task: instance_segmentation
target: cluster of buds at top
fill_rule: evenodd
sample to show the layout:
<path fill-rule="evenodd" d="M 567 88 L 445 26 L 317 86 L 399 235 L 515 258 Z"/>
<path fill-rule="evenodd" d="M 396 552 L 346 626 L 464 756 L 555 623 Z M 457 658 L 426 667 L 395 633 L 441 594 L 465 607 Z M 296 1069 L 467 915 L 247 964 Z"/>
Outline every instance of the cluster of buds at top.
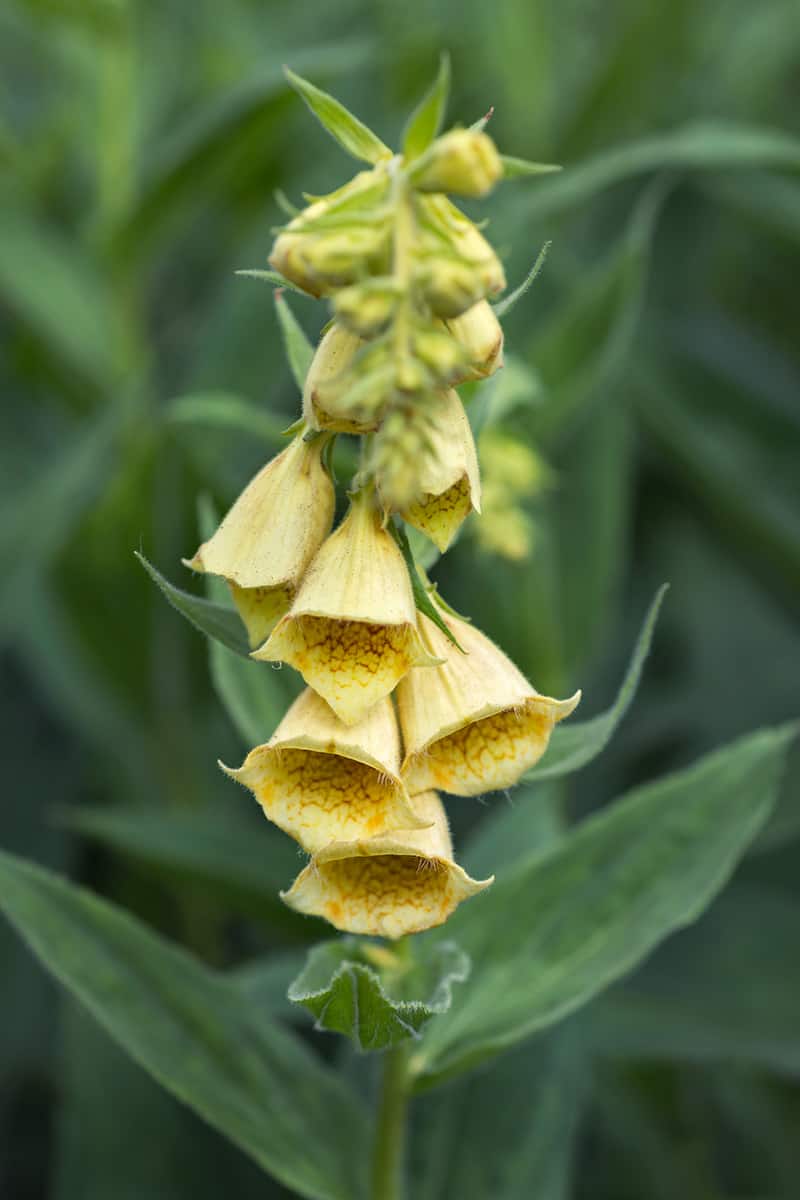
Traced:
<path fill-rule="evenodd" d="M 224 770 L 253 791 L 265 814 L 312 857 L 283 898 L 298 911 L 324 917 L 342 931 L 395 938 L 442 923 L 460 902 L 492 883 L 472 880 L 455 861 L 440 790 L 461 797 L 512 786 L 541 757 L 556 722 L 569 715 L 580 697 L 559 701 L 539 694 L 495 644 L 440 602 L 419 578 L 402 531 L 404 522 L 424 532 L 443 552 L 481 498 L 478 460 L 469 421 L 455 386 L 488 375 L 501 365 L 502 331 L 487 300 L 505 286 L 502 265 L 481 233 L 443 194 L 484 195 L 501 175 L 501 159 L 485 132 L 457 129 L 435 141 L 411 162 L 390 153 L 333 194 L 315 201 L 278 235 L 269 262 L 297 287 L 332 301 L 333 322 L 323 336 L 306 379 L 300 433 L 248 484 L 214 534 L 186 565 L 225 578 L 249 635 L 253 659 L 295 667 L 307 685 L 269 740 L 251 751 L 240 768 Z M 342 432 L 362 437 L 361 468 L 350 486 L 348 511 L 334 532 L 335 489 L 327 468 L 331 440 Z"/>

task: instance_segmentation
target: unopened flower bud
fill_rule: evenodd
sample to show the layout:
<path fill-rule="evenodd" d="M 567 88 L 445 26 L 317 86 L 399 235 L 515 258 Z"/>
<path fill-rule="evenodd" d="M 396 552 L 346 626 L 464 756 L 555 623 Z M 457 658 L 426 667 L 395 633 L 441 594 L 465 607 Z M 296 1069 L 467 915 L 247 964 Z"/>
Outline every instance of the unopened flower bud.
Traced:
<path fill-rule="evenodd" d="M 341 188 L 317 200 L 301 212 L 276 239 L 269 258 L 270 265 L 297 286 L 317 297 L 328 294 L 331 290 L 354 282 L 367 273 L 375 273 L 388 262 L 389 242 L 389 227 L 380 210 L 388 191 L 389 183 L 385 167 L 361 172 Z"/>
<path fill-rule="evenodd" d="M 418 464 L 417 483 L 420 497 L 402 511 L 402 516 L 410 524 L 428 536 L 443 553 L 447 550 L 464 519 L 473 511 L 480 511 L 480 479 L 477 455 L 468 417 L 456 392 L 451 390 L 437 396 L 430 406 L 431 421 L 430 428 L 431 448 Z"/>
<path fill-rule="evenodd" d="M 411 672 L 398 688 L 397 698 L 405 751 L 402 776 L 411 795 L 435 786 L 455 795 L 473 795 L 514 785 L 543 755 L 555 724 L 571 714 L 580 699 L 580 691 L 564 702 L 540 695 L 501 650 L 471 624 L 449 614 L 441 614 L 465 653 L 458 651 L 429 619 L 420 615 L 420 630 L 431 655 L 446 656 L 446 662 L 426 672 Z"/>
<path fill-rule="evenodd" d="M 493 141 L 485 132 L 469 129 L 455 129 L 436 139 L 411 170 L 411 182 L 416 189 L 426 192 L 446 192 L 468 197 L 480 197 L 486 195 L 502 177 L 503 169 L 501 160 Z"/>
<path fill-rule="evenodd" d="M 414 809 L 427 828 L 357 841 L 335 843 L 318 852 L 282 898 L 288 906 L 302 913 L 323 917 L 338 929 L 351 933 L 395 939 L 443 924 L 461 902 L 487 888 L 494 879 L 472 880 L 454 860 L 447 820 L 442 803 L 434 791 L 414 798 Z"/>
<path fill-rule="evenodd" d="M 444 196 L 419 197 L 422 219 L 436 227 L 439 237 L 431 234 L 422 241 L 422 249 L 418 259 L 417 281 L 434 315 L 449 319 L 459 315 L 482 299 L 495 296 L 505 288 L 506 282 L 502 265 L 488 242 L 472 222 Z"/>
<path fill-rule="evenodd" d="M 415 356 L 427 369 L 430 373 L 432 383 L 439 387 L 445 387 L 465 377 L 469 373 L 467 354 L 461 343 L 447 332 L 428 328 L 420 328 L 413 336 L 413 351 Z"/>
<path fill-rule="evenodd" d="M 481 300 L 460 315 L 449 320 L 446 325 L 452 334 L 463 348 L 468 365 L 468 369 L 458 377 L 458 382 L 473 379 L 485 378 L 502 366 L 503 331 L 491 307 L 485 300 Z"/>
<path fill-rule="evenodd" d="M 427 822 L 414 811 L 399 777 L 400 741 L 393 705 L 388 696 L 377 703 L 357 726 L 347 727 L 337 718 L 325 701 L 308 688 L 294 702 L 269 742 L 252 750 L 239 770 L 222 767 L 230 776 L 252 790 L 268 818 L 295 839 L 308 853 L 315 853 L 332 843 L 365 839 L 400 830 L 423 829 Z"/>
<path fill-rule="evenodd" d="M 398 296 L 396 285 L 392 279 L 379 277 L 342 289 L 336 293 L 333 302 L 336 318 L 338 322 L 349 330 L 365 338 L 373 336 L 383 330 L 391 319 L 396 308 Z"/>
<path fill-rule="evenodd" d="M 251 647 L 260 645 L 288 609 L 305 570 L 331 528 L 335 504 L 335 490 L 321 459 L 324 437 L 308 442 L 298 436 L 285 450 L 264 467 L 244 489 L 216 531 L 185 564 L 195 570 L 224 577 L 229 584 L 234 602 L 246 627 Z"/>
<path fill-rule="evenodd" d="M 376 420 L 375 416 L 364 424 L 345 411 L 339 411 L 335 402 L 337 397 L 346 392 L 351 382 L 348 373 L 355 357 L 365 344 L 362 338 L 335 322 L 324 335 L 314 355 L 305 380 L 303 398 L 303 418 L 311 427 L 341 432 L 360 433 L 375 428 Z M 325 401 L 333 402 L 331 409 Z"/>
<path fill-rule="evenodd" d="M 403 557 L 391 535 L 383 529 L 371 494 L 365 492 L 355 498 L 341 526 L 328 538 L 309 567 L 291 609 L 254 657 L 268 661 L 284 661 L 295 667 L 347 726 L 359 723 L 375 703 L 391 693 L 400 678 L 414 665 L 434 664 L 439 660 L 426 652 L 420 640 L 411 585 Z"/>

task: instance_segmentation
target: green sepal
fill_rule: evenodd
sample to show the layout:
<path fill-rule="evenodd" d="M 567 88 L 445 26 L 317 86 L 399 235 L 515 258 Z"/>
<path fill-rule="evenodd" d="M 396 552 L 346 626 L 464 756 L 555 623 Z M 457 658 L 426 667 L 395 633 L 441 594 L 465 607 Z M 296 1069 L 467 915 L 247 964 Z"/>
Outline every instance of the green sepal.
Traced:
<path fill-rule="evenodd" d="M 284 73 L 289 83 L 324 127 L 345 151 L 357 159 L 374 164 L 392 155 L 391 150 L 364 124 L 333 97 L 293 72 L 288 67 L 284 67 Z"/>
<path fill-rule="evenodd" d="M 510 311 L 527 292 L 543 268 L 551 243 L 548 239 L 543 245 L 532 267 L 522 282 L 515 290 L 492 306 L 496 316 L 499 320 Z"/>
<path fill-rule="evenodd" d="M 405 528 L 402 524 L 390 521 L 388 527 L 399 547 L 406 563 L 411 582 L 413 595 L 416 608 L 429 618 L 445 635 L 452 644 L 463 653 L 463 649 L 431 600 L 429 592 L 423 580 L 420 575 L 413 556 Z"/>
<path fill-rule="evenodd" d="M 244 628 L 236 611 L 232 606 L 222 605 L 184 591 L 171 583 L 139 552 L 134 552 L 137 558 L 172 606 L 204 635 L 221 643 L 235 653 L 247 658 L 250 652 Z"/>
<path fill-rule="evenodd" d="M 501 154 L 501 160 L 503 167 L 503 177 L 507 180 L 543 175 L 561 171 L 562 167 L 557 164 L 536 163 L 520 158 Z"/>
<path fill-rule="evenodd" d="M 314 355 L 314 349 L 304 331 L 298 322 L 280 289 L 274 292 L 275 305 L 279 321 L 286 354 L 293 377 L 301 393 L 303 392 L 306 377 Z"/>
<path fill-rule="evenodd" d="M 323 943 L 311 949 L 303 969 L 289 987 L 289 1000 L 306 1008 L 315 1016 L 317 1029 L 340 1033 L 352 1039 L 361 1052 L 383 1050 L 419 1036 L 422 1027 L 434 1016 L 446 1012 L 451 1006 L 453 984 L 464 982 L 469 976 L 471 965 L 469 957 L 452 941 L 416 944 L 414 960 L 401 951 L 377 942 L 348 937 Z"/>
<path fill-rule="evenodd" d="M 490 121 L 494 113 L 494 106 L 492 105 L 484 115 L 469 126 L 471 131 L 482 132 Z"/>
<path fill-rule="evenodd" d="M 257 279 L 275 286 L 287 289 L 299 295 L 308 296 L 308 294 L 285 277 L 279 272 L 269 269 L 261 269 L 253 268 L 251 269 L 237 269 L 234 273 L 238 276 L 247 277 Z"/>
<path fill-rule="evenodd" d="M 403 153 L 407 161 L 411 161 L 423 153 L 433 141 L 440 131 L 443 121 L 450 89 L 450 62 L 448 53 L 442 52 L 440 59 L 439 70 L 435 81 L 412 114 L 406 126 L 403 137 Z"/>

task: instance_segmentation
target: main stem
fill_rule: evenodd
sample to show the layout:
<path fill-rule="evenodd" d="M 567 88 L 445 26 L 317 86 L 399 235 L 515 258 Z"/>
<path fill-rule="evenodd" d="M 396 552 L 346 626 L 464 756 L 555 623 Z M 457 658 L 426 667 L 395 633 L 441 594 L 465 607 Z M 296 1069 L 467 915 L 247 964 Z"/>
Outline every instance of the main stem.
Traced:
<path fill-rule="evenodd" d="M 404 1158 L 409 1085 L 407 1045 L 404 1043 L 385 1052 L 383 1063 L 383 1073 L 372 1166 L 372 1200 L 402 1200 L 404 1192 Z"/>

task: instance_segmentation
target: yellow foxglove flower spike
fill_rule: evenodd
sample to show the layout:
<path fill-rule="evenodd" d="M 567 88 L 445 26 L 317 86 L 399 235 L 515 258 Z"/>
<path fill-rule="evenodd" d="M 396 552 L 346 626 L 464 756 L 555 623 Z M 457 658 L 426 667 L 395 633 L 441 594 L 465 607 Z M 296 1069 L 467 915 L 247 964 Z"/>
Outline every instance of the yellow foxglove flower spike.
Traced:
<path fill-rule="evenodd" d="M 468 417 L 456 392 L 450 390 L 429 403 L 431 445 L 428 453 L 420 459 L 418 466 L 418 484 L 421 496 L 402 511 L 403 518 L 430 538 L 442 553 L 447 550 L 464 519 L 473 511 L 480 511 L 481 488 L 477 454 Z"/>
<path fill-rule="evenodd" d="M 425 650 L 419 634 L 411 585 L 402 555 L 391 535 L 384 530 L 370 489 L 356 495 L 341 526 L 327 539 L 310 566 L 289 612 L 279 623 L 267 641 L 252 657 L 267 661 L 284 661 L 297 668 L 310 686 L 322 696 L 345 724 L 356 725 L 378 701 L 387 696 L 412 666 L 434 665 L 439 660 Z"/>
<path fill-rule="evenodd" d="M 427 672 L 413 671 L 399 684 L 397 697 L 405 754 L 401 775 L 411 795 L 436 787 L 456 795 L 473 795 L 514 785 L 543 754 L 555 724 L 571 714 L 580 700 L 580 691 L 564 702 L 540 695 L 502 651 L 470 623 L 445 613 L 441 614 L 465 652 L 460 654 L 428 618 L 420 615 L 420 631 L 432 655 L 446 656 L 447 662 Z"/>
<path fill-rule="evenodd" d="M 229 584 L 234 602 L 246 627 L 251 647 L 260 646 L 289 607 L 300 580 L 331 528 L 335 504 L 335 489 L 321 459 L 325 437 L 305 442 L 301 435 L 257 474 L 240 495 L 210 540 L 201 545 L 192 560 L 183 560 L 191 569 L 224 577 Z"/>
<path fill-rule="evenodd" d="M 234 770 L 221 764 L 228 775 L 252 790 L 268 818 L 295 839 L 310 854 L 322 851 L 326 845 L 370 838 L 395 831 L 425 828 L 430 823 L 414 811 L 399 777 L 400 739 L 392 701 L 387 697 L 377 703 L 360 724 L 347 728 L 334 714 L 328 705 L 312 689 L 306 689 L 291 707 L 268 743 L 251 750 L 241 768 Z"/>
<path fill-rule="evenodd" d="M 489 886 L 494 877 L 479 882 L 469 877 L 452 859 L 452 847 L 444 807 L 434 791 L 416 797 L 414 803 L 420 817 L 430 823 L 428 828 L 414 832 L 329 845 L 308 864 L 282 898 L 293 909 L 309 915 L 322 916 L 339 929 L 348 932 L 394 939 L 442 924 L 450 916 L 459 903 Z"/>

